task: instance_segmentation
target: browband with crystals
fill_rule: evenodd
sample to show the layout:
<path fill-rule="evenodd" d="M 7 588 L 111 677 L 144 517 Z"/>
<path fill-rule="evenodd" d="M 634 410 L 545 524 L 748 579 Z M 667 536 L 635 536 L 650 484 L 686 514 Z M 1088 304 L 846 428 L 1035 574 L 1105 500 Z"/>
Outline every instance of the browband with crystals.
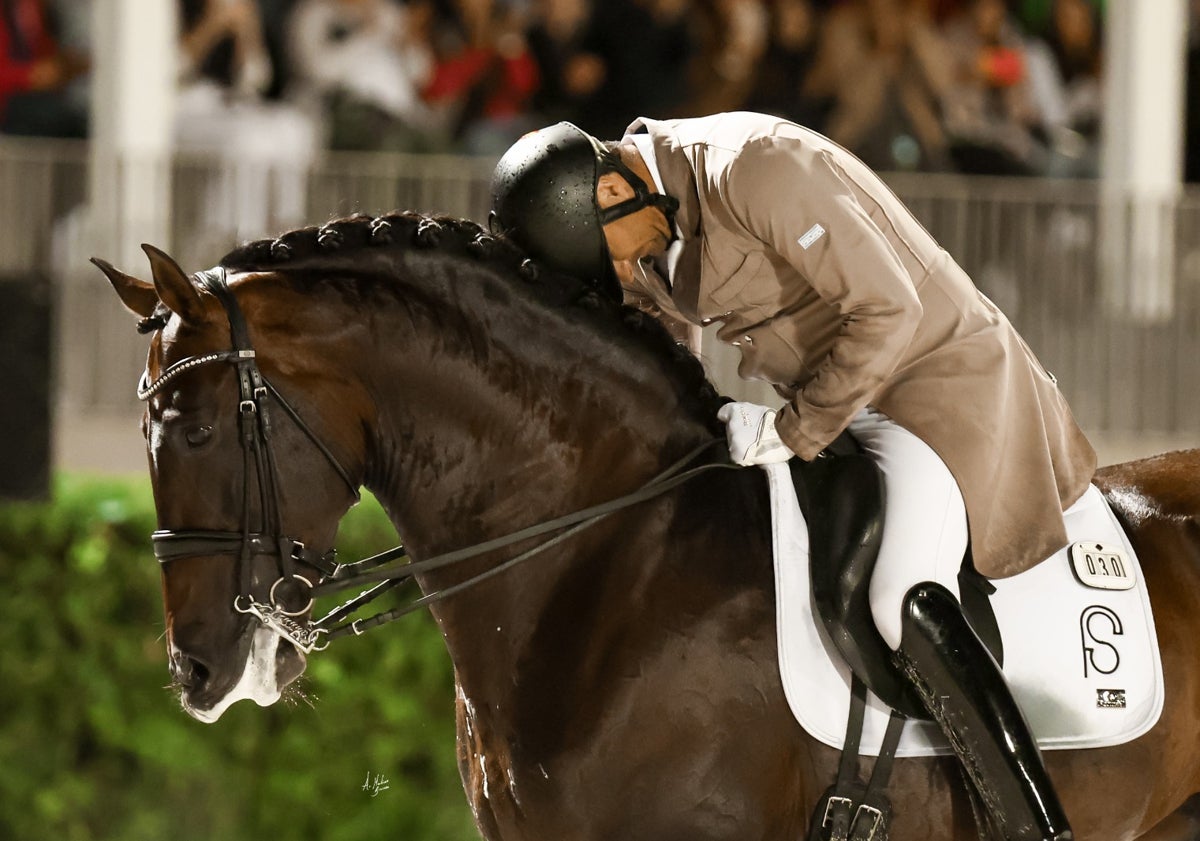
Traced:
<path fill-rule="evenodd" d="M 149 382 L 149 370 L 144 371 L 137 389 L 137 396 L 140 401 L 145 401 L 160 391 L 172 380 L 191 369 L 213 362 L 234 362 L 255 357 L 255 351 L 250 349 L 217 352 L 186 358 L 170 366 L 153 383 Z"/>

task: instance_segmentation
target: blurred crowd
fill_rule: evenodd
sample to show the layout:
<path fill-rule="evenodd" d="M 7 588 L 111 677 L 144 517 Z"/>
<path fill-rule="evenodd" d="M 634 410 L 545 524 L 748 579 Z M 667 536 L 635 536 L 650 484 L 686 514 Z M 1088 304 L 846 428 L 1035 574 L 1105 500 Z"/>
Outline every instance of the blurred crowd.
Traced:
<path fill-rule="evenodd" d="M 832 137 L 878 169 L 1073 176 L 1095 175 L 1101 114 L 1103 0 L 180 0 L 180 137 L 197 146 L 210 142 L 190 129 L 206 119 L 225 138 L 232 131 L 300 161 L 321 149 L 498 154 L 525 131 L 554 121 L 568 119 L 602 138 L 618 137 L 633 116 L 691 116 L 736 109 L 765 111 L 798 121 Z M 0 0 L 0 132 L 76 136 L 86 133 L 86 102 L 71 83 L 87 70 L 76 3 L 65 0 Z M 1194 68 L 1200 29 L 1194 23 L 1190 56 Z M 1193 18 L 1200 17 L 1200 0 L 1192 0 Z"/>

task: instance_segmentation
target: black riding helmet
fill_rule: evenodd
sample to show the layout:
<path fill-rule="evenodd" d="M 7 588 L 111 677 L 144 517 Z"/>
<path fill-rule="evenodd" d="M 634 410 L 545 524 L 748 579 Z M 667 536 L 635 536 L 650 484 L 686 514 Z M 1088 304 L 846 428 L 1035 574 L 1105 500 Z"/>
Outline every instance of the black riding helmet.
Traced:
<path fill-rule="evenodd" d="M 490 223 L 494 233 L 504 233 L 537 260 L 560 272 L 601 282 L 606 291 L 619 299 L 620 292 L 603 232 L 603 225 L 651 205 L 660 208 L 671 224 L 679 202 L 668 196 L 651 192 L 642 179 L 596 139 L 567 121 L 522 136 L 504 155 L 495 168 L 491 186 L 493 202 Z M 620 173 L 635 191 L 635 197 L 601 211 L 596 202 L 596 186 L 601 175 L 610 170 Z"/>

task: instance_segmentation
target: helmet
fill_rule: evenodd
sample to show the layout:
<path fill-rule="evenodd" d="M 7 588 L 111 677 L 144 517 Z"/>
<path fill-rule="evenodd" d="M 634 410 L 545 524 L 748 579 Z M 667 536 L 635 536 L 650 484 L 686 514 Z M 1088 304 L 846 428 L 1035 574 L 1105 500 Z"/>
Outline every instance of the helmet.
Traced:
<path fill-rule="evenodd" d="M 616 285 L 616 280 L 603 231 L 603 225 L 648 206 L 658 206 L 671 219 L 677 204 L 673 198 L 651 193 L 644 182 L 596 139 L 567 121 L 522 136 L 504 155 L 495 168 L 491 186 L 493 205 L 490 221 L 494 233 L 504 233 L 537 260 L 560 272 Z M 635 190 L 635 197 L 601 211 L 596 202 L 596 185 L 602 173 L 617 170 Z M 619 297 L 619 285 L 610 290 Z"/>
<path fill-rule="evenodd" d="M 610 262 L 596 204 L 595 192 L 601 169 L 602 146 L 594 138 L 567 121 L 525 135 L 506 152 L 495 168 L 491 186 L 493 205 L 491 224 L 496 233 L 502 231 L 536 259 L 561 272 L 587 278 L 600 278 L 608 275 Z"/>

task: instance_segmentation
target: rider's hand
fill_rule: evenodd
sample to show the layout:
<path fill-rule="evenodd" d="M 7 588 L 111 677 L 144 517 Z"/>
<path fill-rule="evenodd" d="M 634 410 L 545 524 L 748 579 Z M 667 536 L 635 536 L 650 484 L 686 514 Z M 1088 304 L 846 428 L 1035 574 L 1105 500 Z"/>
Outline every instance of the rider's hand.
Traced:
<path fill-rule="evenodd" d="M 723 405 L 716 416 L 727 425 L 727 438 L 731 459 L 742 466 L 783 462 L 795 455 L 779 437 L 775 428 L 776 412 L 768 407 L 746 402 L 736 402 Z"/>

